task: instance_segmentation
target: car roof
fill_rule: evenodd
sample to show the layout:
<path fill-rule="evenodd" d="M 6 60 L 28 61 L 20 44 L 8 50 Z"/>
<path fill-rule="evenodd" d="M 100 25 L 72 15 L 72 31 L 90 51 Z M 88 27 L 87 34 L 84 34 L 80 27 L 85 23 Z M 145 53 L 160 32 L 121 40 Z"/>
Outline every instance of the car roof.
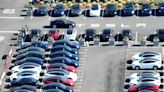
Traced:
<path fill-rule="evenodd" d="M 148 85 L 151 86 L 156 86 L 158 85 L 152 82 L 143 82 L 138 85 L 140 86 Z"/>
<path fill-rule="evenodd" d="M 48 89 L 43 91 L 44 92 L 65 92 L 59 89 Z"/>
<path fill-rule="evenodd" d="M 159 52 L 147 51 L 140 54 L 154 54 L 159 55 L 160 53 Z"/>
<path fill-rule="evenodd" d="M 57 79 L 65 81 L 67 80 L 67 77 L 57 75 L 55 76 L 50 76 L 45 79 Z"/>
<path fill-rule="evenodd" d="M 63 57 L 57 57 L 50 59 L 53 60 L 62 60 L 60 59 L 64 60 L 71 61 L 71 59 L 67 57 L 61 56 Z"/>
<path fill-rule="evenodd" d="M 161 61 L 159 59 L 148 57 L 141 59 L 143 61 L 150 61 L 148 60 L 153 61 Z"/>
<path fill-rule="evenodd" d="M 63 84 L 61 83 L 57 83 L 55 82 L 53 83 L 45 84 L 43 87 L 43 89 L 48 86 L 58 86 L 64 89 L 67 87 Z"/>
<path fill-rule="evenodd" d="M 51 53 L 52 55 L 55 54 L 71 54 L 71 53 L 65 50 L 61 50 L 63 51 L 59 51 Z"/>
<path fill-rule="evenodd" d="M 67 70 L 59 68 L 55 68 L 47 71 L 48 72 L 53 72 L 57 71 L 69 74 L 69 72 Z"/>
<path fill-rule="evenodd" d="M 160 79 L 158 77 L 150 76 L 143 76 L 139 79 L 143 80 L 148 79 L 152 79 L 153 80 Z"/>
<path fill-rule="evenodd" d="M 149 90 L 142 90 L 139 92 L 153 92 L 155 91 Z"/>
<path fill-rule="evenodd" d="M 159 74 L 157 72 L 151 71 L 145 71 L 140 73 L 145 74 L 149 74 L 147 73 L 152 74 Z"/>

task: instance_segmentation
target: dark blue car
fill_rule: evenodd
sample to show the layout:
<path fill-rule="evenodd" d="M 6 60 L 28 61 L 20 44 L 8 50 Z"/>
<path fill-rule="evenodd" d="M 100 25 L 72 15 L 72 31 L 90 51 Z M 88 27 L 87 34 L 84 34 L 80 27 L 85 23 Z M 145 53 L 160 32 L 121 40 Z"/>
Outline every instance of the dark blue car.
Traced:
<path fill-rule="evenodd" d="M 57 4 L 54 8 L 54 9 L 49 11 L 49 15 L 53 17 L 57 17 L 62 16 L 66 13 L 64 13 L 65 11 L 65 9 L 63 4 Z"/>
<path fill-rule="evenodd" d="M 65 50 L 61 50 L 63 51 L 59 51 L 51 53 L 50 57 L 51 55 L 51 58 L 57 57 L 61 57 L 64 56 L 69 58 L 75 60 L 79 61 L 79 56 L 78 56 L 75 54 L 73 54 Z"/>
<path fill-rule="evenodd" d="M 102 15 L 105 17 L 112 17 L 116 15 L 117 13 L 117 8 L 115 4 L 108 4 L 104 10 L 103 9 Z"/>
<path fill-rule="evenodd" d="M 27 85 L 38 86 L 38 80 L 35 80 L 37 79 L 30 77 L 32 78 L 23 78 L 16 80 L 10 82 L 12 86 L 16 86 Z"/>
<path fill-rule="evenodd" d="M 49 62 L 50 64 L 59 63 L 64 63 L 68 65 L 74 66 L 76 69 L 79 65 L 79 62 L 75 60 L 71 60 L 70 58 L 64 57 L 54 57 L 56 58 L 52 58 Z"/>
<path fill-rule="evenodd" d="M 65 92 L 63 90 L 57 89 L 49 89 L 47 90 L 42 91 L 44 92 Z"/>
<path fill-rule="evenodd" d="M 14 65 L 20 65 L 25 63 L 29 63 L 27 62 L 31 63 L 35 63 L 41 65 L 43 65 L 44 61 L 45 60 L 40 58 L 34 57 L 27 57 L 25 58 L 24 58 L 20 60 L 14 61 Z"/>
<path fill-rule="evenodd" d="M 53 43 L 53 47 L 56 46 L 60 45 L 64 45 L 69 46 L 73 48 L 80 49 L 80 47 L 79 43 L 74 43 L 68 40 L 59 40 Z"/>
<path fill-rule="evenodd" d="M 152 13 L 152 8 L 150 4 L 142 4 L 142 8 L 140 9 L 136 12 L 137 14 L 137 16 L 150 16 Z"/>
<path fill-rule="evenodd" d="M 160 16 L 164 16 L 164 2 L 158 4 L 158 9 L 154 11 L 154 15 Z"/>
<path fill-rule="evenodd" d="M 100 41 L 109 41 L 109 38 L 112 37 L 113 37 L 114 33 L 113 35 L 113 30 L 111 29 L 104 29 L 103 28 L 102 33 L 100 36 Z"/>
<path fill-rule="evenodd" d="M 126 3 L 124 6 L 124 7 L 120 12 L 118 15 L 123 16 L 133 16 L 135 14 L 135 10 L 134 5 L 133 3 Z"/>
<path fill-rule="evenodd" d="M 39 6 L 38 9 L 37 8 L 34 12 L 34 16 L 44 16 L 48 14 L 48 10 L 47 6 Z"/>
<path fill-rule="evenodd" d="M 69 15 L 74 16 L 79 16 L 82 12 L 82 10 L 80 4 L 74 4 L 71 8 L 70 12 L 69 13 L 68 11 Z M 68 15 L 68 14 L 67 13 L 67 15 Z"/>
<path fill-rule="evenodd" d="M 77 55 L 79 54 L 79 51 L 77 49 L 73 48 L 69 47 L 71 46 L 61 45 L 56 46 L 52 47 L 51 52 L 51 53 L 59 51 L 65 50 Z"/>

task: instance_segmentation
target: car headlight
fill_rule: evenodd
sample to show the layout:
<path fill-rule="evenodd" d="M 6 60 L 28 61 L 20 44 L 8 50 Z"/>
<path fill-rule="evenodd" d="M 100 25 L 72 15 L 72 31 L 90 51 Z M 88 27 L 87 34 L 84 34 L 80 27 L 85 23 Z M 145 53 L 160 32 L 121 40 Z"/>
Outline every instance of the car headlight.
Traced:
<path fill-rule="evenodd" d="M 130 12 L 133 14 L 136 12 L 132 11 Z"/>
<path fill-rule="evenodd" d="M 64 13 L 65 12 L 61 12 L 62 16 Z"/>

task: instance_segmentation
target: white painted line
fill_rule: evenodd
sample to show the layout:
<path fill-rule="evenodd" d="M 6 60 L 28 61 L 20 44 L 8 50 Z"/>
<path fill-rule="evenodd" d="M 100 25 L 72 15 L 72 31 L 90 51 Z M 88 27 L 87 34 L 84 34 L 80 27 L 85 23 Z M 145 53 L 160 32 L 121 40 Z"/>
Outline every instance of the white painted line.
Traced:
<path fill-rule="evenodd" d="M 84 24 L 75 24 L 79 27 L 86 25 Z"/>
<path fill-rule="evenodd" d="M 137 22 L 136 27 L 146 27 L 146 24 L 144 23 L 138 23 Z"/>
<path fill-rule="evenodd" d="M 121 27 L 130 27 L 130 25 L 121 24 Z"/>
<path fill-rule="evenodd" d="M 9 53 L 10 57 L 12 53 L 12 49 L 10 49 Z"/>
<path fill-rule="evenodd" d="M 91 27 L 100 27 L 100 24 L 91 24 Z"/>
<path fill-rule="evenodd" d="M 0 19 L 25 19 L 25 17 L 7 17 L 1 16 Z"/>
<path fill-rule="evenodd" d="M 0 41 L 4 40 L 5 37 L 4 36 L 0 36 Z"/>
<path fill-rule="evenodd" d="M 1 31 L 0 29 L 0 33 L 19 33 L 19 31 Z"/>
<path fill-rule="evenodd" d="M 14 14 L 15 13 L 15 9 L 4 9 L 3 12 L 5 14 Z"/>
<path fill-rule="evenodd" d="M 0 86 L 2 84 L 3 78 L 4 78 L 6 73 L 4 71 L 0 79 Z"/>
<path fill-rule="evenodd" d="M 116 25 L 114 24 L 106 24 L 106 27 L 116 27 Z"/>

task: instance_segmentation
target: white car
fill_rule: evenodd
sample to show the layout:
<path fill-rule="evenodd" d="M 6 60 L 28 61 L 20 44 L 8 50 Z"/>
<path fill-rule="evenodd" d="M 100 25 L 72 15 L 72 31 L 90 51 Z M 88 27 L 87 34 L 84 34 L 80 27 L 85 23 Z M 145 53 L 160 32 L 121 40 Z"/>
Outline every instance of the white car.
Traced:
<path fill-rule="evenodd" d="M 93 4 L 90 8 L 89 15 L 92 16 L 100 16 L 101 12 L 101 8 L 100 4 Z"/>
<path fill-rule="evenodd" d="M 67 29 L 65 35 L 64 34 L 64 39 L 70 40 L 74 40 L 72 41 L 76 40 L 77 32 L 75 29 Z"/>
<path fill-rule="evenodd" d="M 132 55 L 132 60 L 133 62 L 140 59 L 149 57 L 154 58 L 161 60 L 162 60 L 162 58 L 161 53 L 157 52 L 153 52 L 149 51 L 150 52 L 144 52 L 138 53 L 133 56 Z"/>
<path fill-rule="evenodd" d="M 162 61 L 158 59 L 152 58 L 143 58 L 143 59 L 135 61 L 132 63 L 132 68 L 137 70 L 140 69 L 152 69 L 157 70 L 155 69 L 161 68 L 162 64 Z"/>
<path fill-rule="evenodd" d="M 145 71 L 147 72 L 134 73 L 132 75 L 131 74 L 129 78 L 131 82 L 131 80 L 137 80 L 142 77 L 145 76 L 151 76 L 156 77 L 160 77 L 160 74 L 157 72 L 149 71 Z"/>
<path fill-rule="evenodd" d="M 18 72 L 29 71 L 35 71 L 39 74 L 42 70 L 42 69 L 41 65 L 33 63 L 23 63 L 23 64 L 16 66 L 14 66 L 11 70 L 12 73 Z"/>
<path fill-rule="evenodd" d="M 55 75 L 60 76 L 58 75 L 63 76 L 64 76 L 69 78 L 73 80 L 73 81 L 77 81 L 77 74 L 76 73 L 65 71 L 67 70 L 62 69 L 62 71 L 57 71 L 55 70 L 56 71 L 51 70 L 46 72 L 44 76 L 44 78 L 46 78 L 52 76 L 57 76 Z M 64 73 L 63 71 L 64 70 Z"/>
<path fill-rule="evenodd" d="M 24 71 L 19 73 L 17 72 L 10 75 L 10 81 L 17 80 L 23 78 L 36 78 L 34 79 L 39 80 L 40 75 L 36 72 L 34 71 Z"/>
<path fill-rule="evenodd" d="M 142 83 L 146 83 L 144 82 L 149 83 L 153 83 L 159 86 L 161 85 L 161 78 L 159 77 L 148 76 L 144 76 L 144 77 L 139 78 L 141 79 L 136 80 L 132 80 L 129 82 L 130 86 L 136 85 Z"/>

